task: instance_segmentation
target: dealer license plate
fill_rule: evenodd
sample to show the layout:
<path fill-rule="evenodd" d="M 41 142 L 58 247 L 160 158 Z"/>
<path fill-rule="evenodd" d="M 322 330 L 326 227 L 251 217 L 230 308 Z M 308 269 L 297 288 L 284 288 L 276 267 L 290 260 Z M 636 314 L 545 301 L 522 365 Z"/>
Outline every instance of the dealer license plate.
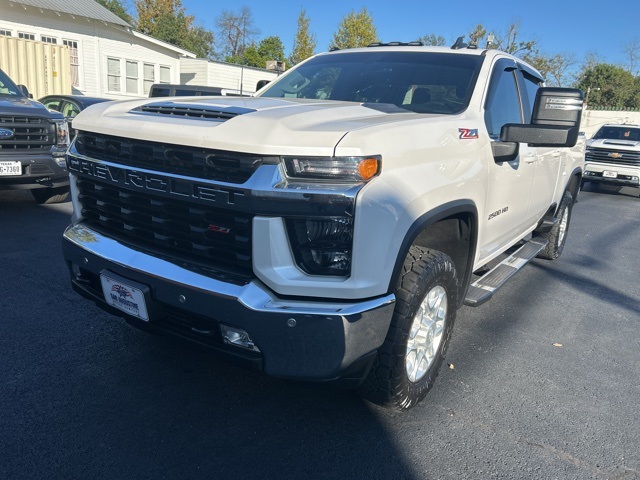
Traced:
<path fill-rule="evenodd" d="M 22 175 L 22 166 L 21 162 L 17 161 L 0 161 L 0 176 L 7 176 Z"/>
<path fill-rule="evenodd" d="M 149 321 L 144 295 L 142 290 L 127 284 L 119 280 L 114 279 L 105 274 L 101 274 L 101 281 L 103 293 L 107 304 L 133 316 L 145 321 Z"/>
<path fill-rule="evenodd" d="M 617 178 L 618 175 L 617 172 L 604 170 L 602 174 L 603 177 L 608 178 Z"/>

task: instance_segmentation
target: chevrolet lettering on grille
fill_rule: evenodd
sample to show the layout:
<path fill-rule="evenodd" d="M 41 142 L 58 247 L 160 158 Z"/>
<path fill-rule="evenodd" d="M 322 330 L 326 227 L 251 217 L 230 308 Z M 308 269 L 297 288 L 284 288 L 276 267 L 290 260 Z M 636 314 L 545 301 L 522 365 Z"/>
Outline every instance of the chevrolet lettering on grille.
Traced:
<path fill-rule="evenodd" d="M 112 165 L 107 165 L 68 155 L 68 170 L 82 176 L 92 177 L 136 191 L 146 191 L 151 193 L 182 198 L 199 199 L 209 204 L 221 207 L 240 206 L 246 198 L 243 192 L 222 189 L 211 186 L 198 184 L 193 182 L 155 174 L 122 168 Z"/>

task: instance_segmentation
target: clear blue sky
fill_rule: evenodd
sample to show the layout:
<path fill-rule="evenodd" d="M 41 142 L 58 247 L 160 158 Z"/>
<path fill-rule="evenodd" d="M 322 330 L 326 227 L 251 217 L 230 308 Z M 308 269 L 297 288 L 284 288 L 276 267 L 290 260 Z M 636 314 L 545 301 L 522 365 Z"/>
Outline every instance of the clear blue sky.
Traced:
<path fill-rule="evenodd" d="M 316 36 L 318 52 L 326 50 L 342 18 L 352 10 L 359 11 L 364 7 L 369 11 L 382 41 L 410 41 L 427 34 L 442 35 L 451 45 L 457 36 L 468 34 L 479 22 L 489 30 L 503 32 L 512 21 L 520 20 L 520 36 L 522 40 L 537 39 L 542 52 L 547 54 L 564 53 L 573 54 L 580 64 L 589 52 L 597 53 L 601 61 L 625 65 L 629 62 L 622 48 L 633 39 L 640 41 L 640 0 L 595 1 L 551 0 L 460 1 L 432 0 L 414 1 L 372 0 L 368 1 L 310 0 L 244 0 L 223 2 L 212 0 L 181 0 L 187 13 L 195 16 L 197 23 L 209 30 L 215 31 L 215 19 L 223 9 L 238 11 L 243 4 L 251 9 L 256 25 L 261 31 L 259 38 L 276 35 L 281 38 L 285 46 L 285 54 L 289 56 L 297 27 L 297 17 L 304 7 L 310 20 L 310 29 Z"/>

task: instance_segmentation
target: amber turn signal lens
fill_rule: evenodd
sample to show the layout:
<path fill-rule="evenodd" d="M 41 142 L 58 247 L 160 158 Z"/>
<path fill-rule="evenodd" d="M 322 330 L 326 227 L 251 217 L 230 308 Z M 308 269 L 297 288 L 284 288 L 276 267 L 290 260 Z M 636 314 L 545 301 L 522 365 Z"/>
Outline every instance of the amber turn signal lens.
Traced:
<path fill-rule="evenodd" d="M 374 158 L 364 158 L 358 165 L 358 171 L 363 180 L 368 180 L 374 176 L 378 173 L 378 165 L 379 167 L 378 159 Z"/>

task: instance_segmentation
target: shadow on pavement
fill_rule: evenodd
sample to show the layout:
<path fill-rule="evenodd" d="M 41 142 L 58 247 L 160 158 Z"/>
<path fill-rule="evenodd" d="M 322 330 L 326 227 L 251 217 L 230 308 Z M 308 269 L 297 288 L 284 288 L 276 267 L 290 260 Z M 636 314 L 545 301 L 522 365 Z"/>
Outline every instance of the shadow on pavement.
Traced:
<path fill-rule="evenodd" d="M 379 419 L 392 414 L 363 402 L 353 392 L 290 384 L 229 365 L 210 355 L 183 347 L 167 338 L 149 335 L 128 326 L 123 320 L 107 315 L 72 291 L 60 249 L 61 234 L 69 222 L 71 204 L 37 206 L 28 192 L 0 192 L 0 260 L 4 272 L 0 280 L 2 320 L 0 324 L 0 382 L 4 386 L 0 398 L 0 434 L 4 443 L 0 473 L 0 478 L 243 478 L 321 478 L 418 479 Z"/>

